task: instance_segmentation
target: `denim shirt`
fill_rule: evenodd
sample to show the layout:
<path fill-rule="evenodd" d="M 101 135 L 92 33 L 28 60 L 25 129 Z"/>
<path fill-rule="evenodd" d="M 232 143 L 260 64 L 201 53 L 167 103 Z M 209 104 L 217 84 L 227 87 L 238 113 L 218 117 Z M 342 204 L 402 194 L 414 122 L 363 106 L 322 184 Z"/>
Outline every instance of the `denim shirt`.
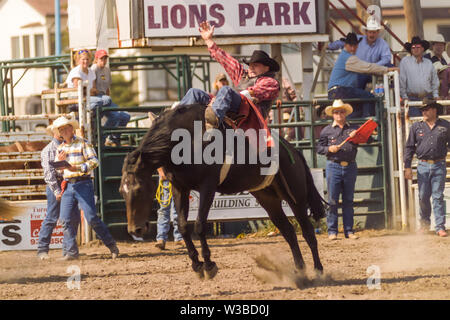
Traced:
<path fill-rule="evenodd" d="M 357 152 L 357 147 L 358 145 L 348 141 L 341 148 L 338 152 L 332 153 L 328 151 L 329 146 L 334 145 L 338 145 L 344 141 L 349 135 L 353 131 L 358 129 L 358 126 L 346 123 L 342 129 L 337 124 L 333 123 L 325 127 L 321 132 L 319 140 L 317 146 L 317 152 L 322 155 L 326 156 L 328 160 L 337 161 L 344 161 L 351 162 L 355 160 Z"/>
<path fill-rule="evenodd" d="M 442 159 L 446 157 L 450 143 L 450 122 L 443 119 L 438 118 L 432 130 L 424 121 L 414 123 L 411 127 L 405 148 L 404 160 L 405 168 L 411 168 L 411 164 L 414 153 L 416 153 L 418 159 L 425 160 L 433 160 Z"/>

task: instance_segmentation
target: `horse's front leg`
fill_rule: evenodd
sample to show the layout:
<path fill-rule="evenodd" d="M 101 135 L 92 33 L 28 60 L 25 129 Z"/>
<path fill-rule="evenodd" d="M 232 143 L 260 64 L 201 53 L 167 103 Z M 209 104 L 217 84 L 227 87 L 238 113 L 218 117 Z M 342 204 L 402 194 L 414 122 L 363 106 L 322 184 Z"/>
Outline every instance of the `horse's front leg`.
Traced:
<path fill-rule="evenodd" d="M 192 233 L 192 225 L 189 225 L 187 221 L 188 220 L 189 206 L 189 197 L 190 191 L 181 191 L 177 189 L 173 186 L 173 195 L 178 218 L 178 224 L 179 230 L 183 237 L 186 247 L 188 251 L 188 255 L 192 262 L 192 267 L 199 277 L 202 278 L 204 277 L 203 270 L 203 263 L 198 258 L 199 254 L 194 245 L 191 237 Z"/>
<path fill-rule="evenodd" d="M 214 199 L 215 193 L 215 187 L 210 184 L 203 186 L 200 190 L 200 201 L 198 215 L 195 225 L 195 230 L 199 237 L 202 249 L 202 256 L 204 259 L 204 274 L 207 279 L 211 279 L 217 274 L 218 270 L 217 266 L 215 262 L 211 261 L 210 257 L 211 253 L 208 245 L 206 239 L 207 219 L 209 211 Z"/>

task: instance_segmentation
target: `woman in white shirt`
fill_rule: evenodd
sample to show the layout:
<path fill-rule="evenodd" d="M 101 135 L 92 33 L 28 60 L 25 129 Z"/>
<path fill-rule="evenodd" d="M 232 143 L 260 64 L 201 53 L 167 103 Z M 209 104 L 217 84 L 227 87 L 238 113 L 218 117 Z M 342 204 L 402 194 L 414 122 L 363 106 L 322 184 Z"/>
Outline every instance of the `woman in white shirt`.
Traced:
<path fill-rule="evenodd" d="M 95 73 L 90 68 L 91 58 L 91 54 L 89 50 L 85 49 L 81 49 L 75 53 L 75 61 L 77 66 L 71 70 L 66 80 L 68 88 L 74 88 L 78 87 L 78 81 L 84 81 L 88 80 L 89 83 L 88 86 L 91 95 L 96 95 L 97 92 L 95 82 L 96 77 Z"/>

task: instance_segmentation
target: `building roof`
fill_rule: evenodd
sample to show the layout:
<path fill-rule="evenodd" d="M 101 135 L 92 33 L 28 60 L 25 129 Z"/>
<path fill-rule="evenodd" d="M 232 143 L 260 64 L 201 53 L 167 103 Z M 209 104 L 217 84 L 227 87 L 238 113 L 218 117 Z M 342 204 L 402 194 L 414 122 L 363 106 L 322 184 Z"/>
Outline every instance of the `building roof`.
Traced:
<path fill-rule="evenodd" d="M 55 11 L 55 10 L 54 6 L 55 2 L 54 0 L 25 0 L 25 2 L 29 4 L 31 6 L 42 15 L 45 16 L 53 16 Z M 61 11 L 61 15 L 67 15 L 67 0 L 60 0 Z"/>

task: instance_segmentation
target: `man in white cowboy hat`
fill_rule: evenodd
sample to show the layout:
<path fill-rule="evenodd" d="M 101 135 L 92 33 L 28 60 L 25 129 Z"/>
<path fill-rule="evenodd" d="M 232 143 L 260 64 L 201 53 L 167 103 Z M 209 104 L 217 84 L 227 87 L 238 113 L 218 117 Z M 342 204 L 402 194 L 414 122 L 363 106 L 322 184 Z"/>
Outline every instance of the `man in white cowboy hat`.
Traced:
<path fill-rule="evenodd" d="M 367 20 L 366 26 L 362 26 L 362 28 L 365 32 L 365 36 L 357 35 L 358 40 L 361 39 L 355 54 L 360 60 L 376 64 L 382 66 L 390 67 L 394 66 L 391 62 L 392 58 L 390 47 L 384 39 L 380 37 L 382 27 L 376 18 L 371 15 Z M 357 87 L 361 89 L 365 89 L 367 84 L 371 79 L 371 76 L 366 74 L 359 74 L 358 78 Z M 338 40 L 329 44 L 328 47 L 331 50 L 335 50 L 344 48 L 344 41 Z"/>
<path fill-rule="evenodd" d="M 450 66 L 444 56 L 446 44 L 445 37 L 441 34 L 436 34 L 432 40 L 430 40 L 432 52 L 424 55 L 424 58 L 430 59 L 438 74 L 439 79 L 440 83 L 439 95 L 444 99 L 449 99 Z"/>
<path fill-rule="evenodd" d="M 318 153 L 327 157 L 326 172 L 328 199 L 330 205 L 327 217 L 328 234 L 330 240 L 336 240 L 338 232 L 338 204 L 340 195 L 342 194 L 342 205 L 344 234 L 346 238 L 355 239 L 359 237 L 354 233 L 353 224 L 353 218 L 354 214 L 353 201 L 357 172 L 357 165 L 355 161 L 357 150 L 357 145 L 351 142 L 347 142 L 341 145 L 346 138 L 355 136 L 358 126 L 349 124 L 346 120 L 347 116 L 353 112 L 353 107 L 339 99 L 333 102 L 333 105 L 329 106 L 325 109 L 325 113 L 329 116 L 333 118 L 333 123 L 327 126 L 321 131 L 319 140 L 317 146 Z"/>
<path fill-rule="evenodd" d="M 79 254 L 76 240 L 77 230 L 73 226 L 73 221 L 78 218 L 73 215 L 73 211 L 74 207 L 80 206 L 89 225 L 93 228 L 97 235 L 110 250 L 113 259 L 117 257 L 119 253 L 116 243 L 106 226 L 97 215 L 94 197 L 94 189 L 90 173 L 93 170 L 98 166 L 98 160 L 94 148 L 84 139 L 75 135 L 75 131 L 78 127 L 78 122 L 74 119 L 70 120 L 64 117 L 58 117 L 53 124 L 53 130 L 61 135 L 64 141 L 58 148 L 58 161 L 66 160 L 70 165 L 64 169 L 63 177 L 66 184 L 66 188 L 61 198 L 61 208 L 60 219 L 63 226 L 64 240 L 64 260 L 72 260 L 77 259 Z"/>
<path fill-rule="evenodd" d="M 37 254 L 38 258 L 42 260 L 50 259 L 48 253 L 52 234 L 60 215 L 60 203 L 62 195 L 61 184 L 63 180 L 62 173 L 49 164 L 56 160 L 58 146 L 62 143 L 63 139 L 58 132 L 53 131 L 53 126 L 49 125 L 46 129 L 47 134 L 53 137 L 52 141 L 41 151 L 41 165 L 44 171 L 44 180 L 47 184 L 46 188 L 47 208 L 46 215 L 40 227 Z M 79 212 L 78 207 L 74 207 L 74 216 L 79 216 Z M 73 221 L 75 229 L 77 228 L 80 220 L 75 220 Z M 63 252 L 66 250 L 63 246 Z"/>
<path fill-rule="evenodd" d="M 399 78 L 400 92 L 401 99 L 406 99 L 412 101 L 422 101 L 424 98 L 435 99 L 439 98 L 439 81 L 437 73 L 430 60 L 423 57 L 425 51 L 430 47 L 430 43 L 428 41 L 420 39 L 418 36 L 414 36 L 411 41 L 404 44 L 405 49 L 412 55 L 403 58 L 400 63 L 400 74 Z M 422 116 L 421 111 L 415 107 L 410 107 L 408 112 L 409 116 Z"/>

